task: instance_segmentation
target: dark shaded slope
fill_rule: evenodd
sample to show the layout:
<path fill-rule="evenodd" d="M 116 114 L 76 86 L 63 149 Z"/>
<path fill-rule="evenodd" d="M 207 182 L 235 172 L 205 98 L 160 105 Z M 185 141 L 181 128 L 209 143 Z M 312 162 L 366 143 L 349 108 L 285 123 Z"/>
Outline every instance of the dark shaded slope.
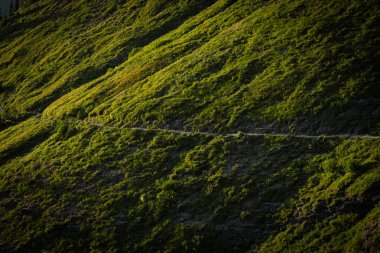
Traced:
<path fill-rule="evenodd" d="M 27 155 L 14 159 L 1 167 L 2 224 L 1 243 L 3 249 L 11 249 L 15 252 L 49 250 L 64 252 L 69 250 L 86 251 L 90 249 L 135 252 L 179 251 L 212 252 L 242 252 L 261 247 L 264 252 L 276 252 L 286 248 L 291 252 L 299 250 L 317 252 L 331 244 L 337 250 L 343 250 L 349 243 L 359 249 L 366 247 L 362 241 L 373 244 L 371 249 L 376 249 L 376 236 L 367 237 L 364 228 L 378 219 L 379 147 L 378 140 L 305 139 L 265 137 L 232 137 L 188 135 L 109 129 L 86 125 L 67 126 L 71 122 L 63 122 L 56 126 L 57 132 Z"/>

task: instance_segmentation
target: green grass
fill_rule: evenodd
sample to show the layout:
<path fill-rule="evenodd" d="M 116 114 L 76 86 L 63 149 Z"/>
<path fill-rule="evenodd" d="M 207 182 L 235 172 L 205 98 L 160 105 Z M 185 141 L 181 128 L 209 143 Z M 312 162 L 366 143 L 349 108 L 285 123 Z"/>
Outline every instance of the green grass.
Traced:
<path fill-rule="evenodd" d="M 141 0 L 113 1 L 67 1 L 40 0 L 26 2 L 18 12 L 0 23 L 0 251 L 9 252 L 337 252 L 376 252 L 380 250 L 379 225 L 380 139 L 358 138 L 325 138 L 321 135 L 342 134 L 380 135 L 379 82 L 380 9 L 377 1 L 312 1 L 296 0 L 256 1 L 244 0 L 195 1 Z M 306 134 L 322 137 L 310 139 L 293 137 L 247 136 L 243 132 Z M 194 134 L 131 130 L 134 126 L 187 130 Z M 198 135 L 196 131 L 209 131 L 220 135 Z M 224 133 L 238 133 L 234 138 Z M 109 127 L 95 126 L 92 121 Z"/>
<path fill-rule="evenodd" d="M 3 232 L 0 236 L 3 247 L 20 251 L 41 249 L 63 251 L 73 249 L 77 251 L 90 249 L 139 252 L 144 251 L 231 251 L 237 248 L 242 251 L 267 240 L 261 247 L 263 252 L 284 250 L 317 251 L 330 244 L 340 250 L 349 242 L 360 248 L 363 240 L 376 244 L 376 232 L 372 237 L 358 238 L 357 233 L 376 221 L 376 190 L 380 179 L 378 163 L 380 153 L 378 140 L 334 140 L 317 139 L 313 141 L 293 138 L 253 137 L 228 138 L 193 135 L 162 134 L 125 130 L 116 131 L 82 125 L 69 129 L 70 122 L 55 122 L 56 130 L 29 153 L 6 162 L 1 169 L 1 194 L 6 197 L 1 200 Z M 334 157 L 336 166 L 341 169 L 326 169 L 330 157 Z M 11 127 L 10 138 L 18 133 L 16 127 Z M 275 230 L 280 233 L 273 238 L 265 239 L 271 234 L 275 235 Z M 281 232 L 282 227 L 289 227 L 285 232 Z"/>

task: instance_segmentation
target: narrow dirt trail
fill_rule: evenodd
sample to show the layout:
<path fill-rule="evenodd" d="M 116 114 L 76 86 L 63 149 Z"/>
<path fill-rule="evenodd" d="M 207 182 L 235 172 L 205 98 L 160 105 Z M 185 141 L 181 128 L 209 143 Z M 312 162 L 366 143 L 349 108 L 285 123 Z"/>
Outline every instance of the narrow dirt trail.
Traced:
<path fill-rule="evenodd" d="M 214 132 L 200 132 L 180 130 L 175 129 L 159 128 L 130 127 L 117 127 L 105 124 L 98 123 L 93 121 L 81 120 L 74 118 L 70 117 L 63 120 L 69 120 L 74 122 L 78 124 L 83 124 L 106 129 L 113 130 L 135 130 L 149 132 L 149 131 L 167 133 L 171 133 L 189 135 L 194 135 L 194 134 L 206 136 L 216 136 L 229 137 L 250 136 L 263 137 L 261 136 L 280 137 L 287 137 L 309 139 L 326 138 L 333 139 L 340 138 L 363 139 L 380 139 L 380 136 L 370 135 L 344 134 L 322 135 L 293 134 L 279 133 L 266 133 L 248 132 L 244 132 L 240 131 L 236 133 L 221 134 Z M 58 121 L 59 119 L 47 116 L 40 113 L 34 113 L 30 112 L 27 114 L 31 114 L 43 119 Z"/>

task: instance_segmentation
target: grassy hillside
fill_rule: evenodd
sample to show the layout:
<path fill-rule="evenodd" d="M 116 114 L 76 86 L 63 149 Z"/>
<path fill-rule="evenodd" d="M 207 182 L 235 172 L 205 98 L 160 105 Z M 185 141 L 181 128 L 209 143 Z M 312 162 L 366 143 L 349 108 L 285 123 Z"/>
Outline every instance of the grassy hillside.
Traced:
<path fill-rule="evenodd" d="M 380 80 L 380 4 L 373 0 L 360 1 L 216 0 L 205 1 L 185 0 L 63 1 L 38 0 L 26 2 L 20 10 L 0 23 L 0 225 L 0 252 L 354 252 L 380 252 L 380 92 L 378 84 Z"/>

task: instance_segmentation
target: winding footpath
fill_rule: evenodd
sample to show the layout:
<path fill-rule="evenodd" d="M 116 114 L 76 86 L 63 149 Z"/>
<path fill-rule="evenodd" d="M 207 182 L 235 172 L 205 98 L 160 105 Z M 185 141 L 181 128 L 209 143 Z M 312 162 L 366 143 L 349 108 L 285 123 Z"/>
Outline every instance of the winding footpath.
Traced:
<path fill-rule="evenodd" d="M 169 133 L 189 135 L 217 136 L 227 137 L 231 137 L 250 136 L 260 137 L 264 136 L 277 137 L 287 137 L 309 139 L 325 138 L 332 139 L 340 138 L 363 139 L 380 139 L 380 136 L 370 135 L 344 134 L 320 135 L 295 134 L 279 133 L 268 133 L 248 132 L 244 132 L 240 131 L 236 133 L 230 133 L 224 134 L 213 132 L 200 132 L 163 128 L 156 128 L 134 127 L 118 127 L 86 120 L 81 120 L 71 117 L 70 118 L 66 118 L 66 120 L 75 121 L 78 125 L 83 124 L 105 129 L 112 130 L 134 130 L 148 132 L 152 131 L 155 132 Z M 42 119 L 46 119 L 56 121 L 61 120 L 56 118 L 44 115 L 40 113 L 32 112 L 27 112 Z"/>

